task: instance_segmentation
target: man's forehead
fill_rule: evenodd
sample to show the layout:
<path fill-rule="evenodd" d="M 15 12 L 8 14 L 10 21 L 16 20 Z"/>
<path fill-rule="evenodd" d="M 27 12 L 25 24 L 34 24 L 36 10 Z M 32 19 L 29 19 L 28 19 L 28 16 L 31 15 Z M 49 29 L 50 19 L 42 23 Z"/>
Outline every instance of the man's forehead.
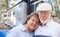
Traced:
<path fill-rule="evenodd" d="M 47 11 L 48 12 L 50 10 L 42 10 L 39 12 L 46 12 Z"/>
<path fill-rule="evenodd" d="M 49 13 L 51 11 L 47 10 L 43 10 L 41 11 L 37 11 L 40 12 L 48 12 Z"/>

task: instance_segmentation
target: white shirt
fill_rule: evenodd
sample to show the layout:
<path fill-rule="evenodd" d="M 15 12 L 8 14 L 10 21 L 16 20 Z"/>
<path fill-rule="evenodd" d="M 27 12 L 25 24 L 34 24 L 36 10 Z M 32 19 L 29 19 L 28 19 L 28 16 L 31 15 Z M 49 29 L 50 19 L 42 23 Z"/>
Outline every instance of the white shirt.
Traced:
<path fill-rule="evenodd" d="M 40 26 L 36 29 L 38 30 L 35 30 L 35 36 L 40 36 L 40 35 L 44 36 L 55 37 L 60 37 L 60 28 L 59 30 L 60 26 L 60 25 L 55 22 L 52 20 L 51 20 L 45 25 L 47 26 Z"/>
<path fill-rule="evenodd" d="M 33 37 L 33 32 L 27 32 L 23 25 L 20 25 L 14 28 L 8 32 L 6 37 Z"/>

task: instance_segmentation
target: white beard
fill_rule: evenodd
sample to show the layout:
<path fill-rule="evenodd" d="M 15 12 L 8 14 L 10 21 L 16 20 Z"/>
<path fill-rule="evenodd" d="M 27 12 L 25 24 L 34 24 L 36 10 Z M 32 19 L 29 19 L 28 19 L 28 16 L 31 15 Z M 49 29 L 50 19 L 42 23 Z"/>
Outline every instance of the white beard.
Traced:
<path fill-rule="evenodd" d="M 44 20 L 40 19 L 40 20 L 42 24 L 45 24 L 50 21 L 50 17 L 49 15 L 48 19 Z"/>

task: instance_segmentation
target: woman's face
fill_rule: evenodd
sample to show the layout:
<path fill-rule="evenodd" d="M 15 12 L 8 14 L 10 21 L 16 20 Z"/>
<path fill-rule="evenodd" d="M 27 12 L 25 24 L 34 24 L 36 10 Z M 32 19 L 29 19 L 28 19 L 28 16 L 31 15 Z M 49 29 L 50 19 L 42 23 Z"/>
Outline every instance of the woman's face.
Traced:
<path fill-rule="evenodd" d="M 28 27 L 30 30 L 34 30 L 38 27 L 39 19 L 37 16 L 33 16 L 27 21 Z"/>

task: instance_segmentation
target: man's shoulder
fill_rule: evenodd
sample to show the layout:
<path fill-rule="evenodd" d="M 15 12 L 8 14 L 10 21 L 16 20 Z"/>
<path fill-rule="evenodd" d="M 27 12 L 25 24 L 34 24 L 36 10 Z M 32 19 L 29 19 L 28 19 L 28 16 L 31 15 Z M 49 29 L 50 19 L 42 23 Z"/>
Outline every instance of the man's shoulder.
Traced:
<path fill-rule="evenodd" d="M 57 26 L 60 26 L 60 24 L 54 21 L 53 20 L 53 24 Z"/>
<path fill-rule="evenodd" d="M 60 24 L 51 19 L 49 23 L 48 24 L 58 25 Z"/>

